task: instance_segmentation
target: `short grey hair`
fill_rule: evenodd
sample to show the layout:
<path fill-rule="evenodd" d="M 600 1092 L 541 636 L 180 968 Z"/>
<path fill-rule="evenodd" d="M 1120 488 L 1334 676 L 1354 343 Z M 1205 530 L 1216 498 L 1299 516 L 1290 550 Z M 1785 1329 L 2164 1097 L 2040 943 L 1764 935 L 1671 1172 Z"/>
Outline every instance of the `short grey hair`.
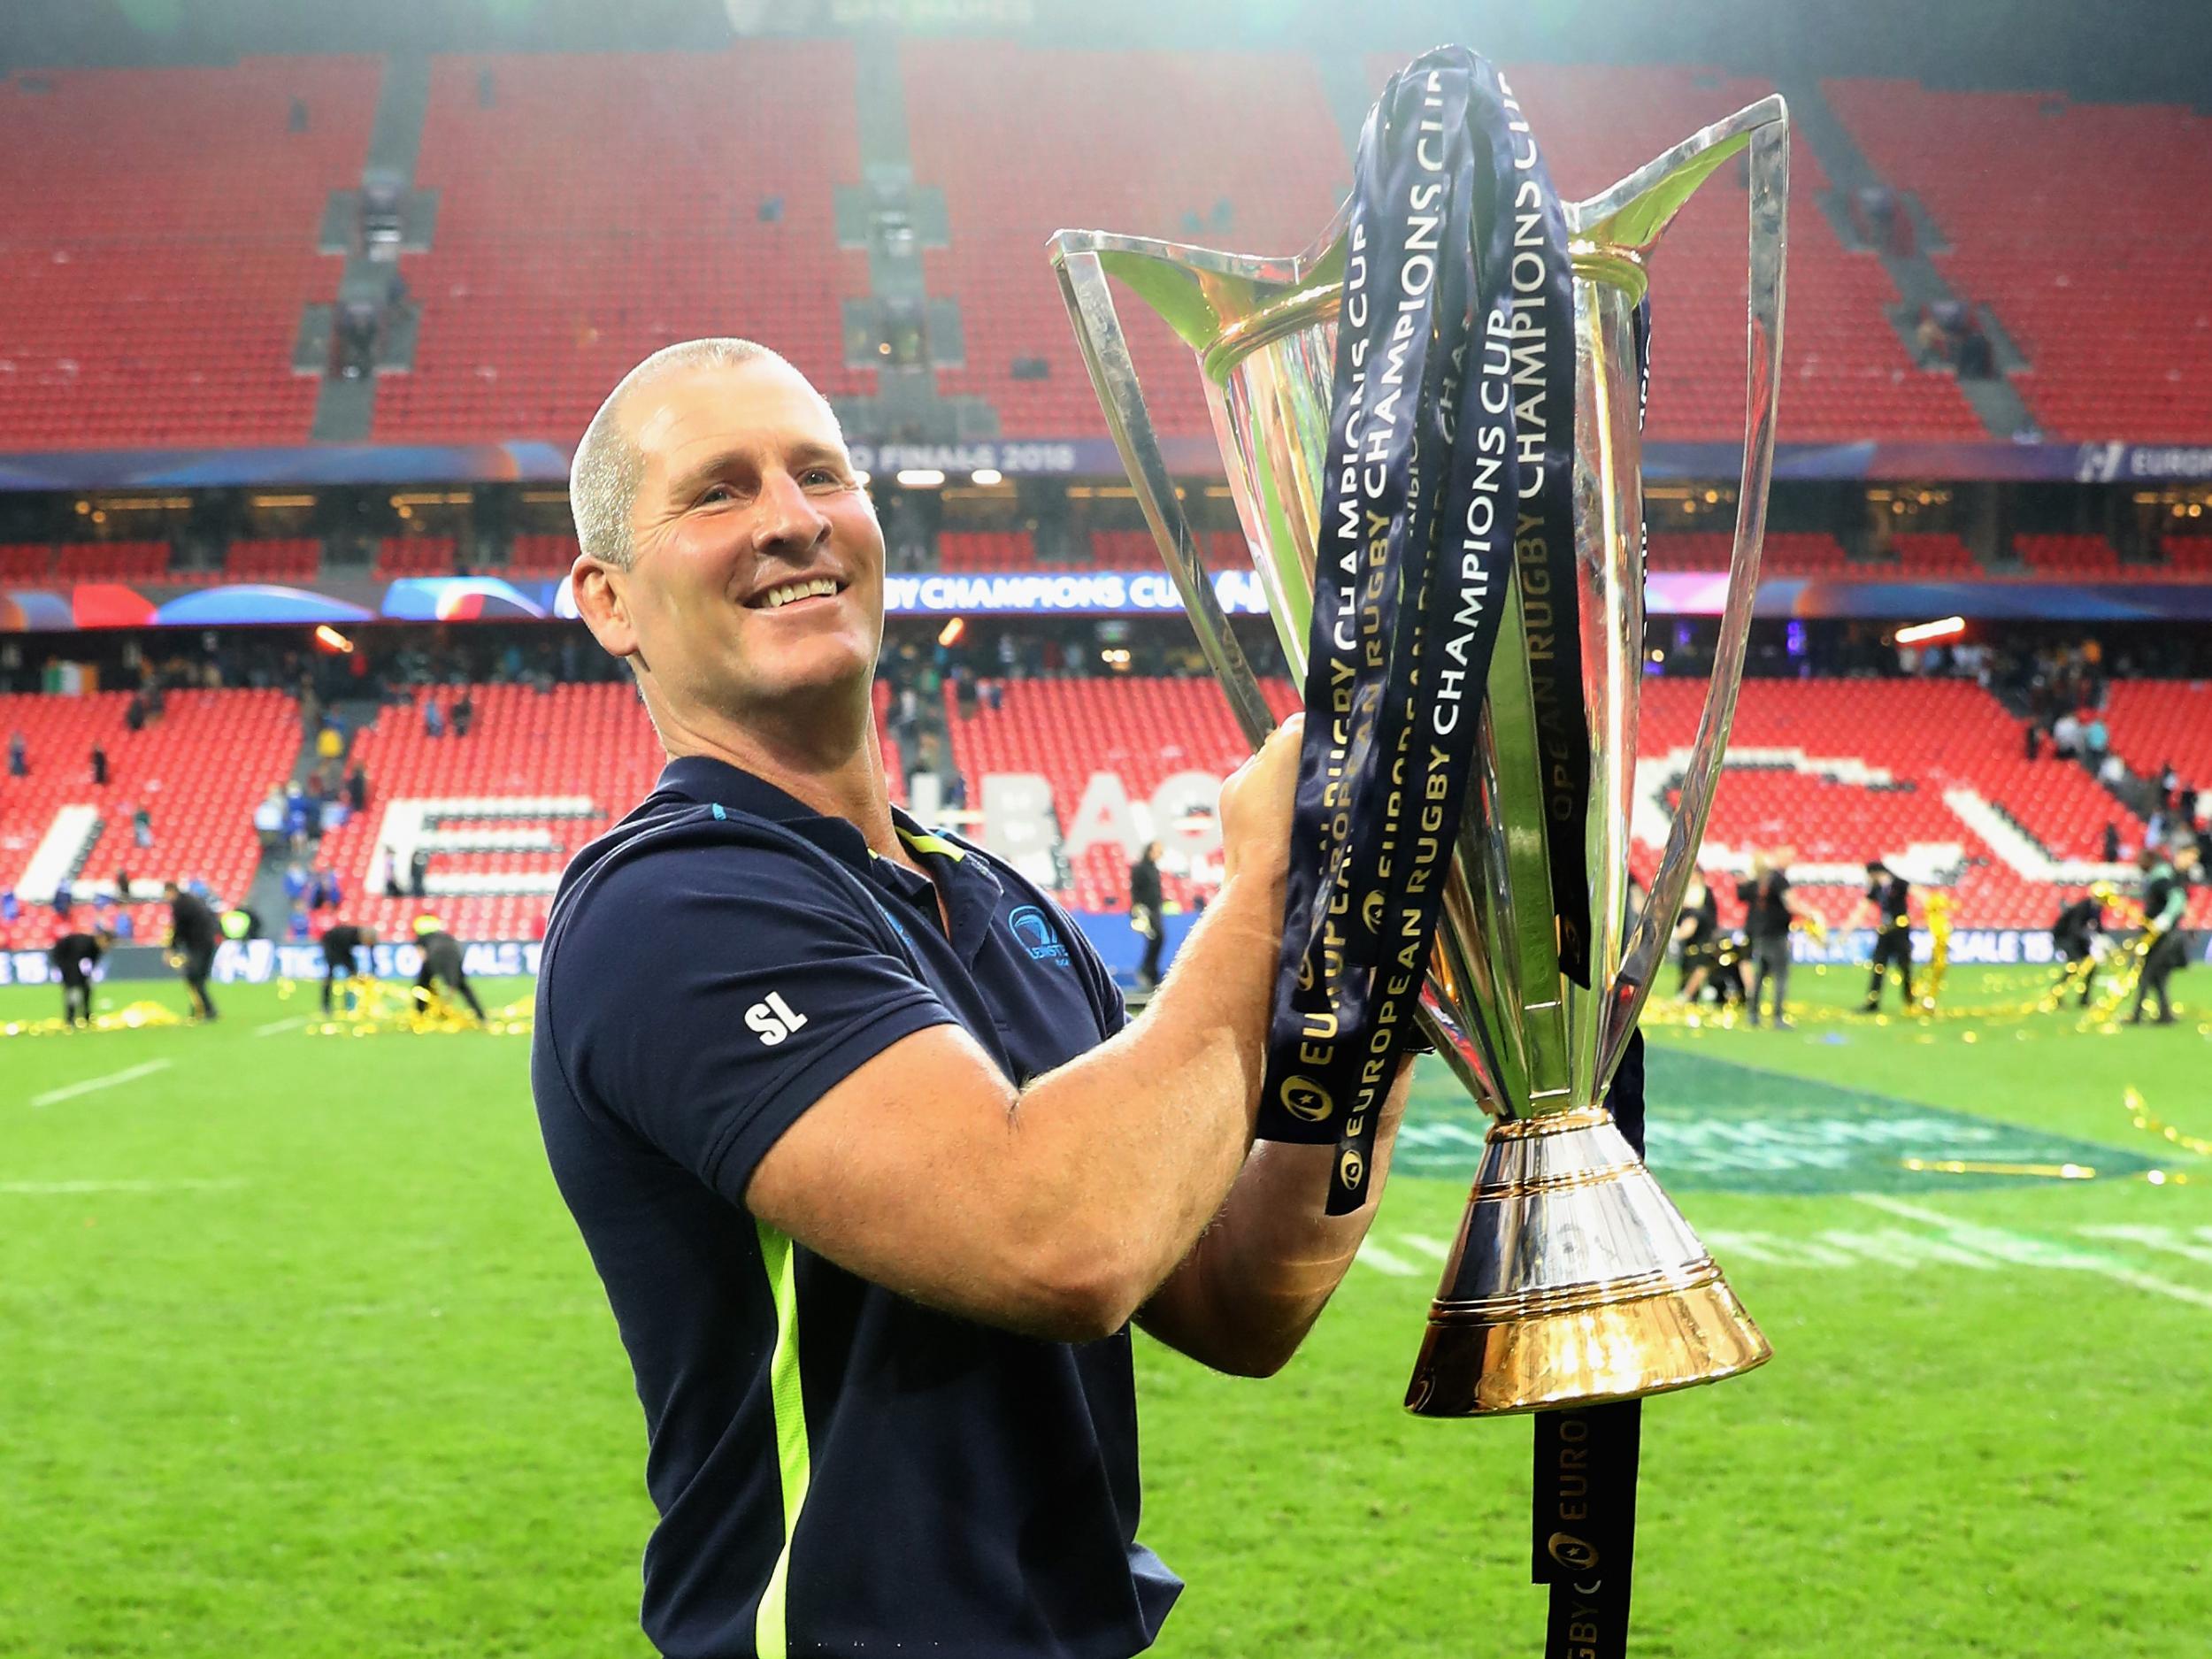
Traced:
<path fill-rule="evenodd" d="M 780 354 L 755 342 L 737 337 L 709 337 L 676 343 L 654 352 L 626 373 L 595 414 L 574 453 L 570 476 L 570 502 L 580 543 L 585 554 L 619 568 L 627 568 L 634 555 L 631 523 L 636 496 L 644 475 L 644 456 L 622 419 L 625 403 L 633 394 L 663 375 L 697 368 L 732 367 L 764 359 L 790 366 Z"/>

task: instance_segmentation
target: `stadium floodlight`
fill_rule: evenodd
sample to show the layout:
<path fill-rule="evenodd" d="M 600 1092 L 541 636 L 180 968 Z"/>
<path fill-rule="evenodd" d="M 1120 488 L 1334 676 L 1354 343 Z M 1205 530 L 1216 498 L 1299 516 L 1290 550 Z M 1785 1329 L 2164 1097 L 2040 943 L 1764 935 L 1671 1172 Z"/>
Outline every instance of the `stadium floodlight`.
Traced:
<path fill-rule="evenodd" d="M 1965 633 L 1965 621 L 1962 616 L 1955 616 L 1901 628 L 1894 634 L 1895 642 L 1901 645 L 1909 645 L 1954 638 Z"/>
<path fill-rule="evenodd" d="M 978 468 L 971 473 L 971 483 L 976 486 L 987 488 L 1000 485 L 1003 480 L 1003 474 L 996 468 Z"/>
<path fill-rule="evenodd" d="M 902 487 L 911 488 L 934 488 L 944 485 L 946 475 L 942 470 L 935 468 L 910 468 L 898 471 L 895 475 L 896 480 Z"/>
<path fill-rule="evenodd" d="M 964 634 L 966 629 L 965 618 L 956 616 L 947 621 L 937 636 L 937 641 L 940 646 L 949 648 L 956 644 Z"/>
<path fill-rule="evenodd" d="M 326 650 L 339 654 L 350 654 L 355 648 L 352 641 L 334 628 L 326 624 L 317 626 L 313 637 L 317 644 Z"/>

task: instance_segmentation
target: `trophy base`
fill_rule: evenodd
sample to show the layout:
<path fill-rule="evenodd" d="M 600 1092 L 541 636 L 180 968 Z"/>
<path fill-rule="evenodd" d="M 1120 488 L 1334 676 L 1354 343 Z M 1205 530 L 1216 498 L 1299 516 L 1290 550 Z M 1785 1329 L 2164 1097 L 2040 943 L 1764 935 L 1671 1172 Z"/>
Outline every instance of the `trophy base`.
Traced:
<path fill-rule="evenodd" d="M 1709 1259 L 1677 1281 L 1640 1292 L 1628 1286 L 1591 1286 L 1585 1295 L 1560 1299 L 1578 1305 L 1532 1306 L 1518 1310 L 1435 1306 L 1408 1392 L 1406 1408 L 1417 1416 L 1455 1417 L 1509 1414 L 1637 1398 L 1716 1381 L 1757 1367 L 1772 1356 L 1770 1347 Z"/>

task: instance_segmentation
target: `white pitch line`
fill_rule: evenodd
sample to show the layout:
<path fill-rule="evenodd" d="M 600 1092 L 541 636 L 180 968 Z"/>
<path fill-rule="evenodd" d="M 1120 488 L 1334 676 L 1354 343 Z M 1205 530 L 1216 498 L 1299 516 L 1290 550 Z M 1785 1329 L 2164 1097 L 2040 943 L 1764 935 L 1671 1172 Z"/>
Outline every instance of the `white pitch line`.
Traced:
<path fill-rule="evenodd" d="M 1371 1240 L 1363 1242 L 1356 1258 L 1360 1263 L 1388 1275 L 1399 1277 L 1413 1275 L 1417 1270 L 1413 1265 L 1389 1250 L 1374 1243 Z"/>
<path fill-rule="evenodd" d="M 207 1179 L 180 1179 L 160 1180 L 141 1179 L 99 1179 L 0 1182 L 0 1195 L 73 1195 L 111 1193 L 155 1194 L 179 1191 L 235 1190 L 246 1184 L 239 1178 Z"/>
<path fill-rule="evenodd" d="M 299 1028 L 308 1023 L 305 1015 L 268 1023 L 255 1028 L 252 1034 L 257 1037 L 262 1037 Z"/>
<path fill-rule="evenodd" d="M 2212 1309 L 2212 1294 L 2131 1268 L 2106 1256 L 2005 1229 L 1971 1222 L 1883 1195 L 1857 1193 L 1857 1201 L 1903 1217 L 1943 1229 L 1970 1245 L 1977 1244 L 2003 1259 L 2021 1260 L 2024 1256 L 2045 1256 L 2045 1265 L 2090 1271 L 2113 1281 L 2202 1308 Z"/>
<path fill-rule="evenodd" d="M 1399 1242 L 1436 1260 L 1441 1262 L 1448 1260 L 1451 1248 L 1440 1240 L 1426 1235 L 1401 1232 L 1395 1235 Z"/>
<path fill-rule="evenodd" d="M 152 1061 L 30 1097 L 29 1104 L 35 1108 L 43 1108 L 88 1093 L 129 1082 L 168 1069 L 173 1062 L 166 1058 Z"/>

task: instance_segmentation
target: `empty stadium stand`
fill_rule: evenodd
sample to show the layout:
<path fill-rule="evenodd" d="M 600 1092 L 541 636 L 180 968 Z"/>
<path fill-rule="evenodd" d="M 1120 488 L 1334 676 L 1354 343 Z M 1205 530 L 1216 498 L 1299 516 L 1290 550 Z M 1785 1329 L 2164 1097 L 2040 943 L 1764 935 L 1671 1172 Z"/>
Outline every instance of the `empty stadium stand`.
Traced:
<path fill-rule="evenodd" d="M 1761 577 L 1779 576 L 1839 578 L 1878 574 L 1877 569 L 1852 557 L 1839 541 L 1824 532 L 1769 532 L 1763 540 Z M 1647 569 L 1655 571 L 1724 572 L 1729 569 L 1732 532 L 1652 533 L 1647 541 Z"/>
<path fill-rule="evenodd" d="M 1116 772 L 1131 802 L 1145 802 L 1170 774 L 1192 770 L 1226 777 L 1248 754 L 1220 690 L 1210 680 L 1133 677 L 1112 680 L 1070 679 L 1009 681 L 1000 710 L 981 707 L 964 718 L 949 687 L 944 704 L 956 766 L 972 780 L 996 772 L 1030 772 L 1048 780 L 1060 825 L 1067 829 L 1095 772 Z M 1118 845 L 1099 844 L 1071 860 L 1065 901 L 1079 910 L 1126 909 L 1128 857 Z M 1298 706 L 1289 682 L 1274 679 L 1264 685 L 1271 704 L 1282 714 Z M 1194 895 L 1179 874 L 1164 874 L 1164 890 L 1170 902 L 1187 904 Z"/>
<path fill-rule="evenodd" d="M 1792 153 L 1787 320 L 1778 421 L 1783 442 L 1849 442 L 1875 433 L 1898 439 L 1986 441 L 1988 433 L 1951 380 L 1919 371 L 1886 315 L 1899 297 L 1874 253 L 1847 251 L 1818 205 L 1828 181 L 1810 148 L 1797 141 Z M 1745 387 L 1746 194 L 1733 170 L 1725 169 L 1707 182 L 1673 223 L 1651 263 L 1654 327 L 1648 435 L 1655 441 L 1740 441 L 1743 430 Z M 1771 85 L 1689 67 L 1531 64 L 1508 66 L 1507 74 L 1546 150 L 1555 183 L 1570 198 L 1600 191 L 1712 122 L 1770 94 Z M 1379 57 L 1368 60 L 1373 89 L 1402 63 Z"/>
<path fill-rule="evenodd" d="M 2111 682 L 2105 713 L 2112 747 L 2137 775 L 2154 779 L 2171 763 L 2187 786 L 2212 794 L 2212 682 L 2126 680 Z"/>
<path fill-rule="evenodd" d="M 1980 565 L 1962 538 L 1951 533 L 1903 533 L 1891 536 L 1889 546 L 1895 561 L 1892 572 L 1918 578 L 1943 579 L 1980 574 Z"/>
<path fill-rule="evenodd" d="M 2108 822 L 2131 852 L 2146 826 L 2074 763 L 2023 759 L 2016 721 L 1985 691 L 1956 680 L 1747 681 L 1706 846 L 1715 868 L 1740 868 L 1755 849 L 1792 848 L 1805 906 L 1839 924 L 1856 908 L 1863 860 L 1888 854 L 1950 886 L 1961 926 L 2039 928 L 2092 877 Z M 325 837 L 319 856 L 347 887 L 342 914 L 396 935 L 426 908 L 465 938 L 535 937 L 566 858 L 649 792 L 663 757 L 641 705 L 627 686 L 474 686 L 471 735 L 424 736 L 419 705 L 395 705 L 356 735 L 352 755 L 371 779 L 369 810 Z M 196 876 L 228 901 L 246 895 L 261 856 L 250 818 L 265 790 L 289 774 L 300 740 L 295 704 L 275 691 L 172 692 L 167 717 L 134 735 L 123 726 L 124 694 L 0 697 L 0 734 L 25 732 L 33 764 L 28 780 L 0 780 L 0 889 L 41 891 L 58 875 L 88 899 L 126 865 L 139 884 Z M 991 773 L 1034 772 L 1048 780 L 1063 834 L 1071 830 L 1094 772 L 1114 772 L 1130 803 L 1143 803 L 1175 772 L 1226 776 L 1245 753 L 1219 690 L 1205 679 L 1064 679 L 1006 681 L 1000 708 L 944 698 L 953 760 L 976 798 Z M 2140 774 L 2173 762 L 2187 782 L 2212 787 L 2212 685 L 2119 680 L 2108 711 L 2115 749 Z M 1671 790 L 1669 756 L 1691 741 L 1704 687 L 1692 679 L 1645 681 L 1640 787 Z M 1126 906 L 1126 856 L 1102 842 L 1070 859 L 1064 896 L 1075 909 L 1115 911 Z M 388 897 L 371 882 L 383 846 L 404 861 L 417 843 L 432 852 L 426 898 Z M 50 908 L 34 902 L 0 933 L 0 949 L 41 948 L 60 930 Z M 166 912 L 143 884 L 132 910 L 139 938 L 160 939 Z M 153 847 L 132 845 L 130 810 L 142 802 L 153 815 Z M 113 774 L 104 789 L 90 783 L 88 756 L 96 739 L 106 748 Z M 2212 889 L 2196 890 L 2192 921 L 2212 926 Z M 884 738 L 895 800 L 904 800 L 900 756 Z M 1266 689 L 1279 712 L 1295 706 L 1293 687 L 1279 679 Z M 1171 873 L 1168 896 L 1187 905 L 1200 892 Z M 1635 862 L 1647 874 L 1659 849 L 1640 841 Z M 888 689 L 878 686 L 879 734 Z"/>
<path fill-rule="evenodd" d="M 663 757 L 635 693 L 619 685 L 557 686 L 546 694 L 519 686 L 483 685 L 470 688 L 475 716 L 469 736 L 425 737 L 419 705 L 390 705 L 355 736 L 350 757 L 364 765 L 373 790 L 368 810 L 325 838 L 320 856 L 348 888 L 346 916 L 402 937 L 412 918 L 428 908 L 463 939 L 535 937 L 566 858 L 648 794 Z M 420 837 L 433 851 L 426 901 L 388 898 L 371 886 L 380 847 L 395 846 L 404 877 L 408 855 Z M 456 690 L 443 687 L 432 694 L 449 707 Z"/>
<path fill-rule="evenodd" d="M 1916 193 L 1952 248 L 1932 257 L 1957 292 L 1989 305 L 2031 362 L 2014 382 L 2047 434 L 2058 438 L 2196 442 L 2212 440 L 2212 304 L 2202 281 L 2212 236 L 2195 204 L 2212 191 L 2212 116 L 2171 106 L 2078 104 L 2055 93 L 1935 91 L 1908 81 L 1847 80 L 1824 82 L 1826 98 L 1893 186 Z M 1793 266 L 1791 326 L 1800 317 Z"/>
<path fill-rule="evenodd" d="M 1349 181 L 1350 165 L 1323 95 L 1316 60 L 1303 52 L 1070 51 L 966 39 L 902 42 L 901 55 L 916 183 L 943 191 L 951 245 L 925 254 L 930 292 L 960 301 L 966 364 L 939 373 L 940 390 L 989 397 L 1009 433 L 1103 434 L 1103 426 L 1047 263 L 1045 241 L 1056 229 L 1084 227 L 1244 251 L 1295 253 L 1324 227 Z M 1133 299 L 1120 308 L 1152 411 L 1163 431 L 1183 435 L 1210 432 L 1191 353 Z M 1014 377 L 1016 358 L 1040 359 L 1049 371 L 1040 380 Z"/>
<path fill-rule="evenodd" d="M 417 695 L 414 703 L 390 705 L 355 736 L 349 759 L 363 765 L 372 788 L 368 810 L 324 838 L 319 856 L 346 886 L 344 915 L 397 938 L 427 909 L 463 939 L 536 938 L 568 857 L 649 794 L 665 758 L 636 690 L 626 684 L 557 685 L 544 692 L 517 685 L 479 684 L 468 688 L 475 713 L 469 736 L 425 736 L 420 699 L 434 695 L 449 710 L 459 691 L 451 686 Z M 373 883 L 380 849 L 394 848 L 404 879 L 409 854 L 419 841 L 432 852 L 425 899 L 389 897 Z M 900 779 L 897 747 L 884 738 L 887 773 Z M 903 785 L 894 781 L 893 800 L 904 802 Z M 879 684 L 879 717 L 888 690 Z"/>
<path fill-rule="evenodd" d="M 556 534 L 530 534 L 516 535 L 511 544 L 506 568 L 509 573 L 518 576 L 561 576 L 572 568 L 581 549 L 573 535 Z"/>
<path fill-rule="evenodd" d="M 407 256 L 401 268 L 423 308 L 415 368 L 381 381 L 373 430 L 379 439 L 466 442 L 515 435 L 572 442 L 619 377 L 649 351 L 685 337 L 743 333 L 773 342 L 832 396 L 869 392 L 874 373 L 843 368 L 840 300 L 868 292 L 864 255 L 837 247 L 833 191 L 859 181 L 853 55 L 843 42 L 750 40 L 710 52 L 441 57 L 434 63 L 416 183 L 440 195 L 438 230 L 431 251 Z"/>
<path fill-rule="evenodd" d="M 293 539 L 243 540 L 233 542 L 226 552 L 223 571 L 225 580 L 243 582 L 287 582 L 312 581 L 320 566 L 321 543 L 314 538 Z"/>
<path fill-rule="evenodd" d="M 2144 824 L 2074 762 L 2024 759 L 2018 724 L 1988 692 L 1962 680 L 1752 680 L 1746 682 L 1707 837 L 1709 854 L 1725 849 L 1744 860 L 1754 849 L 1794 848 L 1794 863 L 1844 866 L 1848 879 L 1867 858 L 1921 849 L 1955 849 L 1957 917 L 1963 926 L 2041 927 L 2083 884 L 2039 872 L 2041 864 L 2097 860 L 2105 825 L 2115 825 L 2126 849 L 2141 845 Z M 1649 762 L 1691 743 L 1705 687 L 1699 681 L 1670 678 L 1644 683 L 1640 755 Z M 1847 919 L 1863 885 L 1847 879 L 1832 886 L 1801 886 L 1800 899 L 1833 923 Z M 2199 891 L 2193 913 L 2212 916 L 2212 892 Z M 1658 849 L 1644 846 L 1638 863 L 1647 869 Z"/>
<path fill-rule="evenodd" d="M 2029 534 L 2015 537 L 2014 553 L 2029 573 L 2040 577 L 2109 580 L 2140 578 L 2158 573 L 2155 568 L 2143 565 L 2124 566 L 2116 549 L 2101 535 L 2072 534 Z"/>
<path fill-rule="evenodd" d="M 134 733 L 125 726 L 126 691 L 102 692 L 84 696 L 0 695 L 0 738 L 20 730 L 27 739 L 32 773 L 23 780 L 0 776 L 0 891 L 50 890 L 53 877 L 66 878 L 81 902 L 70 925 L 84 926 L 93 918 L 92 895 L 111 892 L 119 868 L 128 868 L 137 902 L 128 907 L 138 940 L 164 941 L 169 913 L 157 896 L 162 879 L 203 879 L 221 900 L 234 902 L 245 896 L 261 857 L 251 811 L 270 786 L 288 775 L 300 740 L 296 705 L 273 690 L 170 691 L 164 716 Z M 14 924 L 0 923 L 0 941 L 12 948 L 41 949 L 65 929 L 46 905 L 27 903 Z M 96 742 L 107 752 L 111 775 L 104 788 L 92 783 L 88 757 Z M 152 845 L 134 845 L 131 814 L 142 804 L 151 818 Z M 49 862 L 31 868 L 43 848 Z"/>
<path fill-rule="evenodd" d="M 63 543 L 57 548 L 52 574 L 57 580 L 66 583 L 104 583 L 162 580 L 168 573 L 171 549 L 166 541 L 137 541 L 99 543 Z"/>
<path fill-rule="evenodd" d="M 457 567 L 457 543 L 451 536 L 419 535 L 382 538 L 371 573 L 379 580 L 451 574 Z"/>
<path fill-rule="evenodd" d="M 316 383 L 292 374 L 291 355 L 304 304 L 334 297 L 341 265 L 317 253 L 317 233 L 329 193 L 357 184 L 377 92 L 379 64 L 372 58 L 264 58 L 227 66 L 59 71 L 0 82 L 0 450 L 306 442 Z M 293 122 L 294 100 L 304 106 L 304 129 Z"/>
<path fill-rule="evenodd" d="M 27 584 L 44 580 L 50 573 L 53 564 L 53 549 L 49 543 L 0 545 L 0 582 Z"/>

